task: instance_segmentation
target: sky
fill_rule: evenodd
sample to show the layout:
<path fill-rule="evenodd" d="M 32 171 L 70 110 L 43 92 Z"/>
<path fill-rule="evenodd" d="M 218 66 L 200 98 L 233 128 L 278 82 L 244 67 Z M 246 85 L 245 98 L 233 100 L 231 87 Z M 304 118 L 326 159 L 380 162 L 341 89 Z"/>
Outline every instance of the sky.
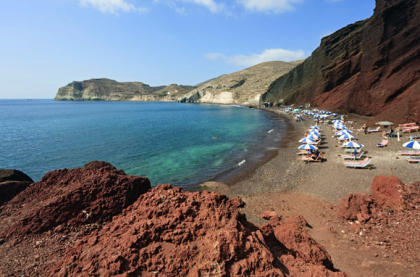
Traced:
<path fill-rule="evenodd" d="M 319 46 L 321 38 L 351 23 L 372 16 L 375 0 L 159 0 L 1 0 L 0 7 L 0 98 L 54 98 L 58 88 L 76 80 L 84 80 L 94 78 L 108 78 L 120 81 L 139 81 L 152 85 L 167 85 L 172 83 L 193 85 L 224 74 L 237 71 L 261 62 L 274 60 L 291 61 L 307 57 Z"/>

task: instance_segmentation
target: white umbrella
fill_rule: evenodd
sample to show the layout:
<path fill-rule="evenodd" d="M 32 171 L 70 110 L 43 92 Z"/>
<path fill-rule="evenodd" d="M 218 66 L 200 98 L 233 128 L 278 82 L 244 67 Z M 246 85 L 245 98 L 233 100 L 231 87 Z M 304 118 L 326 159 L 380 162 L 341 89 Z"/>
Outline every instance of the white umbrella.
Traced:
<path fill-rule="evenodd" d="M 338 138 L 340 140 L 353 139 L 356 137 L 350 134 L 345 134 L 343 135 Z"/>
<path fill-rule="evenodd" d="M 403 147 L 414 149 L 420 149 L 420 141 L 416 141 L 412 140 L 414 141 L 410 141 L 403 144 Z"/>
<path fill-rule="evenodd" d="M 310 139 L 311 138 L 306 137 L 304 138 L 303 138 L 300 140 L 299 141 L 300 143 L 311 144 L 316 144 L 316 143 L 315 141 Z"/>
<path fill-rule="evenodd" d="M 315 141 L 320 139 L 320 137 L 314 134 L 310 134 L 312 135 L 308 135 L 307 138 Z"/>
<path fill-rule="evenodd" d="M 362 148 L 365 146 L 361 144 L 353 141 L 349 141 L 351 142 L 347 142 L 342 145 L 342 147 L 355 148 Z"/>
<path fill-rule="evenodd" d="M 299 146 L 298 149 L 303 150 L 315 150 L 319 149 L 315 146 L 310 144 L 306 144 Z"/>

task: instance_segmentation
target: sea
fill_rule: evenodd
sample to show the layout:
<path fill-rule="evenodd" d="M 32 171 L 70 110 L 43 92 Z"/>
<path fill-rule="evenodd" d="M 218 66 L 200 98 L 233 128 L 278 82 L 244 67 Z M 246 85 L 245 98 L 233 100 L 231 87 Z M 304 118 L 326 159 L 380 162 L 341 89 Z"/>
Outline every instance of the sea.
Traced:
<path fill-rule="evenodd" d="M 168 183 L 181 186 L 187 189 L 195 189 L 197 184 L 217 177 L 263 159 L 266 152 L 277 148 L 287 126 L 283 119 L 265 111 L 237 106 L 150 102 L 60 101 L 35 99 L 37 100 L 0 100 L 0 168 L 19 169 L 36 181 L 50 170 L 79 167 L 92 160 L 101 160 L 106 161 L 132 175 L 147 176 L 154 185 Z"/>

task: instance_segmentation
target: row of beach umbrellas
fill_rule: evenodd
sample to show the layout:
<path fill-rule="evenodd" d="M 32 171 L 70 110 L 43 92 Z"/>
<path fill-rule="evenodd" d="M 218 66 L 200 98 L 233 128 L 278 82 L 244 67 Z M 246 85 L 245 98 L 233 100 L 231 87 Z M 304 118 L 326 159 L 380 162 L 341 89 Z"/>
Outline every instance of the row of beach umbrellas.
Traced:
<path fill-rule="evenodd" d="M 300 150 L 316 150 L 318 149 L 316 145 L 318 140 L 321 138 L 321 134 L 320 130 L 318 126 L 314 125 L 315 126 L 310 126 L 308 132 L 307 136 L 299 140 L 300 144 L 301 142 L 303 144 L 297 148 Z"/>

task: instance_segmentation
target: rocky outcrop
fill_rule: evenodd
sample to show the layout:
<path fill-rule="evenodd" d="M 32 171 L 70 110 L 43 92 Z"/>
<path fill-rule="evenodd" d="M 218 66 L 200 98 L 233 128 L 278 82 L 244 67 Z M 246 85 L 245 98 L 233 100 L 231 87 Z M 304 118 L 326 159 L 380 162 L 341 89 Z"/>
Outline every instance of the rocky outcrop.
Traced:
<path fill-rule="evenodd" d="M 75 81 L 59 89 L 55 98 L 57 100 L 94 100 L 117 101 L 174 101 L 195 87 L 190 86 L 185 86 L 173 84 L 166 86 L 152 87 L 146 84 L 139 82 L 119 82 L 108 79 L 90 79 L 92 80 L 80 81 Z"/>
<path fill-rule="evenodd" d="M 75 242 L 74 246 L 50 269 L 50 274 L 56 276 L 70 276 L 83 274 L 92 275 L 109 275 L 146 276 L 152 275 L 173 276 L 346 276 L 345 274 L 334 269 L 330 257 L 323 247 L 316 243 L 306 232 L 307 223 L 300 217 L 282 221 L 277 217 L 273 217 L 260 229 L 248 222 L 238 209 L 245 204 L 239 198 L 229 199 L 225 196 L 205 191 L 201 192 L 187 192 L 169 185 L 161 185 L 140 196 L 136 202 L 101 228 Z"/>
<path fill-rule="evenodd" d="M 364 193 L 356 194 L 351 194 L 339 201 L 337 207 L 339 216 L 347 220 L 356 220 L 360 222 L 365 222 L 379 218 L 383 215 L 383 211 L 392 211 L 392 212 L 416 209 L 420 203 L 420 183 L 404 184 L 397 177 L 391 176 L 388 177 L 379 175 L 375 177 L 371 185 L 371 196 Z"/>
<path fill-rule="evenodd" d="M 376 8 L 372 17 L 366 20 L 349 25 L 322 39 L 320 46 L 301 64 L 274 82 L 263 96 L 263 101 L 293 103 L 309 103 L 322 108 L 375 116 L 376 119 L 386 119 L 398 122 L 420 121 L 420 0 L 376 0 Z"/>
<path fill-rule="evenodd" d="M 0 169 L 0 206 L 6 202 L 10 200 L 16 195 L 27 188 L 34 181 L 24 173 L 20 171 L 11 169 Z"/>
<path fill-rule="evenodd" d="M 295 67 L 300 61 L 290 63 L 278 61 L 267 62 L 256 65 L 241 71 L 230 74 L 223 75 L 219 77 L 203 83 L 180 99 L 181 102 L 202 103 L 227 104 L 232 104 L 258 106 L 260 103 L 260 96 L 266 92 L 272 82 Z"/>
<path fill-rule="evenodd" d="M 18 236 L 51 230 L 60 225 L 67 226 L 75 226 L 88 223 L 109 221 L 115 215 L 121 212 L 123 208 L 132 204 L 139 196 L 151 188 L 148 178 L 126 175 L 122 170 L 118 170 L 110 164 L 105 162 L 94 161 L 87 164 L 83 168 L 57 170 L 49 172 L 38 182 L 32 184 L 5 205 L 4 205 L 0 214 L 0 219 L 7 219 L 1 223 L 0 231 L 3 237 Z"/>

